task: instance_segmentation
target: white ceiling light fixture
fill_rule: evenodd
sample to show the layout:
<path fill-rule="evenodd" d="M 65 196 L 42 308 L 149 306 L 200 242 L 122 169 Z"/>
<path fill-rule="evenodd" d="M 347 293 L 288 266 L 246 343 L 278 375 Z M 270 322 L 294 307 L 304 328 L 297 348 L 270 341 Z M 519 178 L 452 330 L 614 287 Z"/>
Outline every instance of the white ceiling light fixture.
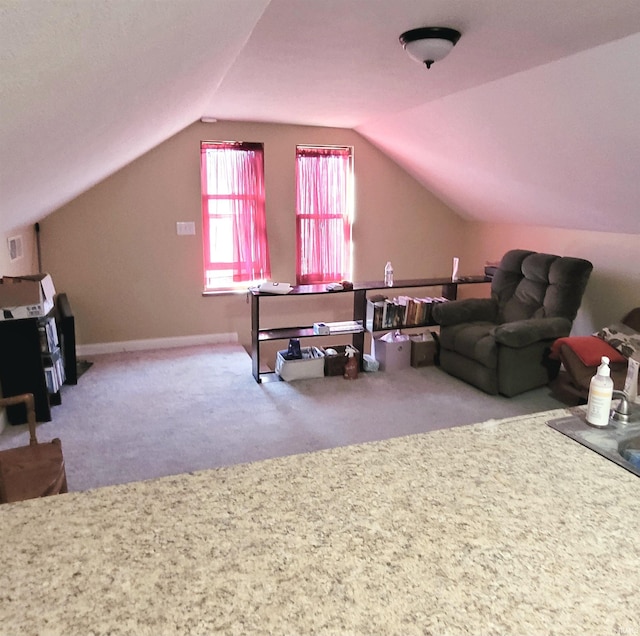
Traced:
<path fill-rule="evenodd" d="M 428 68 L 430 68 L 433 63 L 442 59 L 448 54 L 461 37 L 461 33 L 454 29 L 446 27 L 423 27 L 404 32 L 399 39 L 403 47 L 411 57 Z"/>

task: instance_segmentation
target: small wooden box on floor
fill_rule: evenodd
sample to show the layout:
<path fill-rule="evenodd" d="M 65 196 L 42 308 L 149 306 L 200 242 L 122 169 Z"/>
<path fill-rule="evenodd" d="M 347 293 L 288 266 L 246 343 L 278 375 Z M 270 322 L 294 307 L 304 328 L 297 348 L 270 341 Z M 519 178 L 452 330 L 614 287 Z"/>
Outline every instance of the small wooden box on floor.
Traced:
<path fill-rule="evenodd" d="M 422 335 L 411 338 L 411 367 L 421 367 L 434 365 L 434 360 L 436 352 L 436 341 L 430 336 L 425 340 Z"/>
<path fill-rule="evenodd" d="M 348 358 L 345 354 L 346 350 L 346 345 L 339 345 L 331 347 L 331 348 L 337 351 L 337 355 L 329 355 L 325 354 L 324 362 L 325 376 L 339 376 L 344 375 L 346 363 Z M 359 365 L 360 359 L 360 353 L 356 348 L 356 355 L 355 353 Z"/>

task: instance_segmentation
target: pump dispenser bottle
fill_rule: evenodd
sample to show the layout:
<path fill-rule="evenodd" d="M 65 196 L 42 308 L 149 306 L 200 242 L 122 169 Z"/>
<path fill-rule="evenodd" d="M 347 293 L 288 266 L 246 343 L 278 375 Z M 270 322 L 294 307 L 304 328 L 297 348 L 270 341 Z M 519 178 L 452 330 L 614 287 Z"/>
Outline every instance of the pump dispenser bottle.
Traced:
<path fill-rule="evenodd" d="M 610 376 L 609 358 L 602 355 L 601 363 L 591 381 L 590 386 L 588 399 L 586 421 L 593 426 L 603 427 L 607 426 L 609 421 L 613 388 L 613 382 Z"/>

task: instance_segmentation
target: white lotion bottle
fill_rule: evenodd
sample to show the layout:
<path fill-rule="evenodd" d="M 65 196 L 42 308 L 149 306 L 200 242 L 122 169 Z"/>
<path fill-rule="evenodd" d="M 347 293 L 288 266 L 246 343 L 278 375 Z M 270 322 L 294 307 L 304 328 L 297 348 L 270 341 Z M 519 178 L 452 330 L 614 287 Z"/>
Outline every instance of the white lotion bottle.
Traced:
<path fill-rule="evenodd" d="M 600 365 L 596 373 L 591 380 L 588 399 L 586 421 L 593 426 L 603 427 L 607 426 L 609 422 L 612 398 L 613 386 L 613 382 L 610 376 L 609 357 L 602 356 Z"/>

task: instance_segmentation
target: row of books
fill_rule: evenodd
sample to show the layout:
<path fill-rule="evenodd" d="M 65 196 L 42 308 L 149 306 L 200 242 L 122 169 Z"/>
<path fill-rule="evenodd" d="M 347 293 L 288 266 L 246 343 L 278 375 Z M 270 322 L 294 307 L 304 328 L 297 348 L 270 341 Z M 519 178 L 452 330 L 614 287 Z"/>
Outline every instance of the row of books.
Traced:
<path fill-rule="evenodd" d="M 45 362 L 45 368 L 44 366 L 46 384 L 48 393 L 53 394 L 58 392 L 65 380 L 65 375 L 64 364 L 59 347 L 49 352 L 46 356 L 42 356 Z"/>
<path fill-rule="evenodd" d="M 437 303 L 448 302 L 445 297 L 421 297 L 399 296 L 391 299 L 387 298 L 368 301 L 367 306 L 366 326 L 369 331 L 375 331 L 389 329 L 396 329 L 404 327 L 413 327 L 433 324 L 432 313 L 432 306 Z"/>
<path fill-rule="evenodd" d="M 40 346 L 43 353 L 47 353 L 55 350 L 59 346 L 59 342 L 55 319 L 53 317 L 39 323 Z"/>

